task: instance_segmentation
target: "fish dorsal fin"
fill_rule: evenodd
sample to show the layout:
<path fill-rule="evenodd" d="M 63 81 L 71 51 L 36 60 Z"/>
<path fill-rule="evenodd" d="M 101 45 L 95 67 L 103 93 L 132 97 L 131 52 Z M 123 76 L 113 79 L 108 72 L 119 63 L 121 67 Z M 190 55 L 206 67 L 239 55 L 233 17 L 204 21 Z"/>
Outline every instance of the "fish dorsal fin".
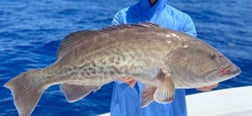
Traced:
<path fill-rule="evenodd" d="M 69 51 L 79 45 L 85 42 L 86 41 L 87 41 L 97 35 L 98 31 L 92 30 L 84 30 L 86 31 L 82 31 L 74 32 L 66 36 L 62 41 L 59 47 L 58 46 L 57 58 L 61 57 L 62 56 Z"/>
<path fill-rule="evenodd" d="M 146 28 L 152 28 L 159 27 L 159 26 L 153 23 L 147 22 L 146 23 L 134 24 L 127 24 L 115 25 L 104 28 L 101 30 L 99 31 L 104 32 L 106 32 L 104 33 L 108 32 L 121 30 L 128 29 L 134 29 L 139 28 L 137 29 Z"/>
<path fill-rule="evenodd" d="M 148 22 L 144 23 L 138 24 L 128 24 L 116 25 L 107 27 L 100 30 L 86 30 L 82 31 L 74 32 L 66 36 L 61 43 L 58 49 L 57 56 L 57 58 L 64 56 L 65 53 L 67 53 L 77 46 L 83 44 L 96 36 L 106 33 L 110 33 L 116 31 L 131 29 L 142 29 L 153 28 L 158 27 L 158 25 Z"/>

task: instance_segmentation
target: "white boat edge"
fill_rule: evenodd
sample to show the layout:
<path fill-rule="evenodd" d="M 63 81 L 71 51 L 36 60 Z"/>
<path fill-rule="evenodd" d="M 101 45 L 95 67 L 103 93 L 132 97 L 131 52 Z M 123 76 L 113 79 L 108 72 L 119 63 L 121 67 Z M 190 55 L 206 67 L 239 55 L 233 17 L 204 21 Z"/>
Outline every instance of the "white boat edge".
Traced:
<path fill-rule="evenodd" d="M 212 91 L 188 95 L 187 96 L 186 95 L 188 116 L 251 116 L 252 114 L 252 86 L 244 86 L 242 87 L 237 87 Z M 100 114 L 99 116 L 110 116 L 110 113 Z"/>

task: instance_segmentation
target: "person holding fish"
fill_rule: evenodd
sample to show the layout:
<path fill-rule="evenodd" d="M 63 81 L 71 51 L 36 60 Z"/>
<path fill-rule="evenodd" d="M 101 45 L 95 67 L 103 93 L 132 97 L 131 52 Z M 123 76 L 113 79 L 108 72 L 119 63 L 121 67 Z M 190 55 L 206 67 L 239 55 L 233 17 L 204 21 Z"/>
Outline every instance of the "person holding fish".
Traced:
<path fill-rule="evenodd" d="M 168 104 L 161 104 L 154 102 L 151 103 L 147 106 L 142 109 L 141 106 L 141 100 L 139 100 L 140 96 L 143 91 L 144 85 L 140 82 L 136 82 L 135 78 L 128 77 L 124 78 L 120 78 L 120 81 L 115 81 L 114 86 L 111 103 L 111 109 L 110 107 L 111 116 L 154 116 L 187 116 L 185 96 L 185 89 L 175 89 L 175 95 L 172 102 Z M 183 12 L 178 10 L 171 6 L 166 4 L 168 0 L 140 0 L 137 4 L 123 9 L 116 13 L 112 21 L 112 25 L 129 24 L 137 24 L 143 22 L 149 22 L 154 23 L 166 28 L 182 32 L 190 35 L 196 37 L 196 32 L 194 24 L 190 16 Z M 197 89 L 201 91 L 208 91 L 218 86 L 217 83 L 210 86 L 206 86 L 198 88 Z M 129 83 L 130 87 L 126 84 L 124 83 Z"/>

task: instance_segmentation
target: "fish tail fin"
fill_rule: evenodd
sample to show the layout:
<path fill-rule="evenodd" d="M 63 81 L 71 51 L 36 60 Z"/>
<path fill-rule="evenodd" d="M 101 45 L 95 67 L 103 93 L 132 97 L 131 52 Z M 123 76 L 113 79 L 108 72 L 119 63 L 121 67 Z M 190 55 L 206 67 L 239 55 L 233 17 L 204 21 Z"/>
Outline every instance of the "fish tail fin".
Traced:
<path fill-rule="evenodd" d="M 41 69 L 36 69 L 38 70 L 34 70 L 28 71 L 19 75 L 6 83 L 4 86 L 5 87 L 11 90 L 12 94 L 14 98 L 14 102 L 20 116 L 27 116 L 31 114 L 38 102 L 42 94 L 47 87 L 46 85 L 41 82 L 41 78 L 44 78 L 40 76 L 41 72 L 42 72 Z"/>

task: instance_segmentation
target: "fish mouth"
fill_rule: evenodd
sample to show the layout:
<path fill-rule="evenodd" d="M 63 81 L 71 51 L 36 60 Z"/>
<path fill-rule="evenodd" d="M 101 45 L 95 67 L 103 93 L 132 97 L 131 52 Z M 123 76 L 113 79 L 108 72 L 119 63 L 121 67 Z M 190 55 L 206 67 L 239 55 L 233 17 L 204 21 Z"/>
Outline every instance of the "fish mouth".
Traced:
<path fill-rule="evenodd" d="M 215 84 L 216 83 L 221 82 L 234 77 L 240 74 L 241 72 L 240 68 L 235 65 L 236 64 L 231 63 L 227 65 L 226 64 L 223 68 L 215 70 L 214 70 L 206 76 L 206 82 Z"/>
<path fill-rule="evenodd" d="M 234 64 L 229 64 L 227 65 L 219 71 L 219 75 L 222 76 L 232 76 L 232 77 L 240 74 L 241 71 L 239 67 L 238 67 Z"/>

